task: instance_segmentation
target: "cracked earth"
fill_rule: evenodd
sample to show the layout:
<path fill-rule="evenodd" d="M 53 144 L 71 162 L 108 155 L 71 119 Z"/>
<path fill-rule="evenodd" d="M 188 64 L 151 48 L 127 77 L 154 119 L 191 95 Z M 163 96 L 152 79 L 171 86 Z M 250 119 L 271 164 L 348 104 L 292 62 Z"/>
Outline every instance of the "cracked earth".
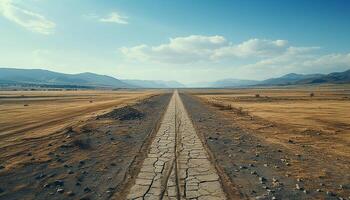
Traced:
<path fill-rule="evenodd" d="M 197 134 L 189 117 L 185 109 L 181 99 L 176 90 L 170 102 L 159 129 L 150 147 L 147 157 L 144 161 L 137 177 L 128 194 L 127 199 L 209 199 L 213 200 L 226 199 L 226 197 L 220 182 L 219 177 L 215 168 L 210 161 L 207 153 L 200 139 Z"/>

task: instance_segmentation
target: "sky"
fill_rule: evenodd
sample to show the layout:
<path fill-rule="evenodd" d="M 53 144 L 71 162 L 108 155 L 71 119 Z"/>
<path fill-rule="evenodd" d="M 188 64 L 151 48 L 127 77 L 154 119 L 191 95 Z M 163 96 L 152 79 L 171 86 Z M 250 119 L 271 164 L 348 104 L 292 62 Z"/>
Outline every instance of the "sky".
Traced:
<path fill-rule="evenodd" d="M 45 69 L 66 73 L 90 72 L 112 76 L 123 79 L 162 80 L 176 80 L 184 83 L 205 82 L 228 78 L 260 80 L 290 73 L 328 73 L 350 69 L 350 0 L 319 0 L 315 1 L 295 0 L 250 0 L 246 1 L 234 0 L 222 1 L 206 0 L 69 0 L 0 0 L 0 67 Z"/>

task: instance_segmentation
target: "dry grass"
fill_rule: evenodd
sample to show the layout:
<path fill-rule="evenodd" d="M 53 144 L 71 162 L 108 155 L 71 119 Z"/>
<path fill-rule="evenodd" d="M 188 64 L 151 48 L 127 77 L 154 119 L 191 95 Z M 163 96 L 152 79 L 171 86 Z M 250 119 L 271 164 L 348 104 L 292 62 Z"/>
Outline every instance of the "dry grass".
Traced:
<path fill-rule="evenodd" d="M 238 122 L 242 127 L 255 131 L 272 142 L 285 143 L 289 138 L 325 151 L 335 153 L 344 156 L 350 156 L 350 89 L 349 85 L 340 85 L 340 86 L 285 88 L 240 89 L 234 89 L 230 90 L 226 89 L 218 90 L 193 90 L 192 93 L 200 97 L 214 106 L 224 108 L 226 108 L 221 110 L 231 110 L 238 115 L 235 118 L 235 122 Z"/>
<path fill-rule="evenodd" d="M 100 114 L 121 106 L 134 103 L 160 92 L 148 90 L 150 91 L 0 91 L 0 148 L 18 143 L 24 140 L 43 137 L 47 136 L 57 131 Z"/>

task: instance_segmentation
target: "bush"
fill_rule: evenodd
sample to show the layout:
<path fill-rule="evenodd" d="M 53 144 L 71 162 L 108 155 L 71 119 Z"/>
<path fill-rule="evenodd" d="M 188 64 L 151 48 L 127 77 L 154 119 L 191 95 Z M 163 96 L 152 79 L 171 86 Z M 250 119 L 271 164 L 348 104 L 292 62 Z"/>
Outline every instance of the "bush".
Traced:
<path fill-rule="evenodd" d="M 310 94 L 310 97 L 314 97 L 314 93 L 312 91 Z"/>
<path fill-rule="evenodd" d="M 258 98 L 260 97 L 260 94 L 255 94 L 255 97 Z"/>

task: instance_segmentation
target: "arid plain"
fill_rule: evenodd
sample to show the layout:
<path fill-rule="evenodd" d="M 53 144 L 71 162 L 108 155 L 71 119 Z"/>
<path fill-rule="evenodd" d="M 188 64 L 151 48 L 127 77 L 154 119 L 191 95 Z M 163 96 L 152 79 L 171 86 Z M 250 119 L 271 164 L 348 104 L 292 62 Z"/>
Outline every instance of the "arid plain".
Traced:
<path fill-rule="evenodd" d="M 178 94 L 172 90 L 136 90 L 26 91 L 0 91 L 0 199 L 126 199 L 130 197 L 145 199 L 149 197 L 170 197 L 169 182 L 172 178 L 177 189 L 174 198 L 178 197 L 204 199 L 210 197 L 220 199 L 346 199 L 350 197 L 350 92 L 349 85 L 327 85 L 321 86 L 232 89 L 178 89 Z M 192 162 L 202 162 L 207 164 L 193 168 Z M 210 165 L 210 176 L 203 166 Z M 215 189 L 205 188 L 215 183 Z M 197 185 L 192 185 L 194 180 L 198 181 Z M 148 165 L 154 166 L 154 175 L 152 169 Z M 159 180 L 159 185 L 154 185 Z"/>

